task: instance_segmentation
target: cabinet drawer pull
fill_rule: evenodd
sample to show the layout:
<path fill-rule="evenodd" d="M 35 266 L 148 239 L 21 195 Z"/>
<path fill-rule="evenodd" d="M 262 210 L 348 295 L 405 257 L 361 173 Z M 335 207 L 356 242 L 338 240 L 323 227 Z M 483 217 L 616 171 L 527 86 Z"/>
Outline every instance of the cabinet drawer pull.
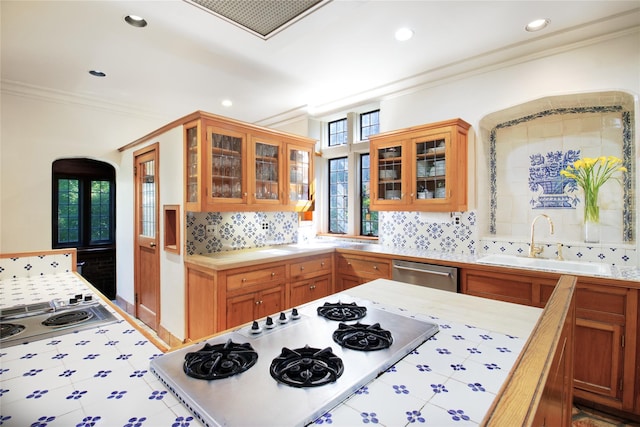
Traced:
<path fill-rule="evenodd" d="M 272 278 L 275 277 L 276 273 L 274 272 L 272 272 L 271 275 Z"/>

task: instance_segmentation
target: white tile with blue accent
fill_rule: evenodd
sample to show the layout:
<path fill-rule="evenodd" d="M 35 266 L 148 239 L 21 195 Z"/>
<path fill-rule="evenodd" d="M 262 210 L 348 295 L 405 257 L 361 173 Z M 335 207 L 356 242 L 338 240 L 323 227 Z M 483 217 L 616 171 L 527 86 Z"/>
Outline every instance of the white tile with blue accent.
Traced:
<path fill-rule="evenodd" d="M 525 343 L 523 339 L 441 319 L 430 319 L 438 323 L 440 331 L 388 370 L 376 380 L 360 389 L 343 404 L 316 420 L 315 425 L 347 426 L 373 424 L 384 426 L 417 425 L 434 426 L 474 426 L 479 425 L 507 376 L 510 369 Z"/>

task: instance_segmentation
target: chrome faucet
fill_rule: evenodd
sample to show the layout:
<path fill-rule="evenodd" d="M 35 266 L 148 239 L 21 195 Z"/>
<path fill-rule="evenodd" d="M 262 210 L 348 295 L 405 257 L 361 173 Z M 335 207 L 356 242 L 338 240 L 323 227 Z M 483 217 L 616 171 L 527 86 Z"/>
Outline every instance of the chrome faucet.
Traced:
<path fill-rule="evenodd" d="M 554 226 L 552 221 L 550 217 L 545 214 L 540 214 L 535 217 L 532 222 L 531 227 L 530 247 L 529 250 L 529 257 L 536 257 L 543 252 L 543 247 L 539 246 L 535 246 L 534 240 L 534 236 L 535 224 L 538 219 L 542 217 L 546 218 L 549 224 L 550 228 L 550 234 L 554 234 Z"/>

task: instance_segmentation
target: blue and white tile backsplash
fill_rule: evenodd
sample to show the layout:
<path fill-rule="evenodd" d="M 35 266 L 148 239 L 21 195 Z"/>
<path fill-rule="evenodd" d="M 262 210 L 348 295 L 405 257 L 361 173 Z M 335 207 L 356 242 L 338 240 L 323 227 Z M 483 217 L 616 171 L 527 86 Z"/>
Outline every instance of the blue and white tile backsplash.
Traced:
<path fill-rule="evenodd" d="M 467 212 L 441 213 L 419 212 L 379 212 L 379 243 L 384 246 L 407 249 L 431 250 L 441 252 L 467 254 L 476 254 L 478 238 L 478 233 L 476 225 L 476 211 Z"/>
<path fill-rule="evenodd" d="M 298 213 L 292 212 L 188 212 L 186 218 L 186 251 L 188 255 L 207 254 L 224 251 L 247 249 L 275 245 L 296 243 L 298 238 Z"/>

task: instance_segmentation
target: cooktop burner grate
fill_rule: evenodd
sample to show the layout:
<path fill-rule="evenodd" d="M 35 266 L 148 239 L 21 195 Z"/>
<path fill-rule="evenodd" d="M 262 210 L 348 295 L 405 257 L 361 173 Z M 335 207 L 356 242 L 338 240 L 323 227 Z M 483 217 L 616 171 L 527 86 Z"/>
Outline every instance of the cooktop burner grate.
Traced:
<path fill-rule="evenodd" d="M 330 347 L 322 349 L 312 348 L 307 345 L 306 347 L 291 350 L 286 347 L 282 349 L 282 353 L 272 361 L 270 370 L 271 376 L 279 382 L 294 387 L 315 387 L 320 386 L 334 382 L 341 376 L 344 371 L 344 365 L 341 359 L 335 355 Z"/>
<path fill-rule="evenodd" d="M 26 328 L 24 325 L 11 323 L 2 323 L 0 326 L 0 339 L 4 339 L 18 334 L 22 332 Z"/>
<path fill-rule="evenodd" d="M 240 344 L 235 343 L 230 338 L 225 344 L 205 344 L 203 348 L 198 351 L 186 354 L 183 366 L 183 370 L 188 376 L 199 379 L 212 380 L 226 378 L 238 374 L 247 370 L 255 364 L 258 358 L 258 355 L 249 343 Z"/>
<path fill-rule="evenodd" d="M 329 320 L 340 321 L 353 321 L 361 319 L 365 317 L 367 312 L 367 308 L 363 306 L 358 306 L 355 302 L 351 303 L 343 303 L 339 301 L 336 303 L 325 302 L 323 306 L 317 308 L 317 314 Z"/>
<path fill-rule="evenodd" d="M 333 340 L 343 347 L 354 350 L 363 351 L 374 351 L 389 348 L 393 342 L 393 338 L 391 332 L 380 327 L 379 323 L 372 325 L 361 324 L 359 322 L 351 326 L 340 322 L 339 328 L 333 333 Z"/>

